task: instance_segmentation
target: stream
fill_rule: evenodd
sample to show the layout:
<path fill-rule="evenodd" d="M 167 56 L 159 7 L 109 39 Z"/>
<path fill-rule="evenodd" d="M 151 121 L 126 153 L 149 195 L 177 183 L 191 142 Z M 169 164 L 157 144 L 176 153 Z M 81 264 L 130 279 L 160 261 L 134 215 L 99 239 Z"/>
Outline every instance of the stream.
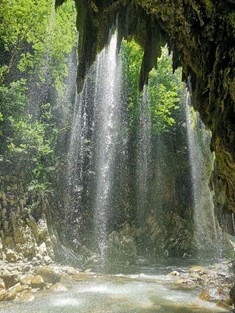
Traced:
<path fill-rule="evenodd" d="M 1 303 L 0 308 L 0 313 L 100 313 L 143 313 L 147 312 L 160 313 L 191 313 L 228 312 L 225 310 L 217 307 L 215 303 L 200 300 L 198 296 L 200 292 L 199 288 L 181 290 L 183 288 L 177 288 L 174 282 L 177 278 L 166 274 L 175 268 L 168 266 L 144 266 L 130 270 L 133 274 L 100 274 L 90 273 L 82 280 L 78 282 L 73 282 L 68 291 L 53 293 L 46 291 L 37 296 L 34 301 L 19 303 Z M 183 273 L 188 270 L 182 266 L 176 268 Z"/>

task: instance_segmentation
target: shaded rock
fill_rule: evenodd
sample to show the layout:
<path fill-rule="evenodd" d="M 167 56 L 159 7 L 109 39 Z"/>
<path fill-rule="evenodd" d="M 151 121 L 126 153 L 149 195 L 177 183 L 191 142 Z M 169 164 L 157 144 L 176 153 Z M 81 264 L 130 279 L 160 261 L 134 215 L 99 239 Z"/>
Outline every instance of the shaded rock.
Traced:
<path fill-rule="evenodd" d="M 43 242 L 39 247 L 39 253 L 42 257 L 43 256 L 47 255 L 47 248 L 45 242 Z"/>
<path fill-rule="evenodd" d="M 167 274 L 170 276 L 179 276 L 180 275 L 178 271 L 173 271 Z"/>
<path fill-rule="evenodd" d="M 13 286 L 18 282 L 18 278 L 17 275 L 6 274 L 2 274 L 1 276 L 0 274 L 0 279 L 1 277 L 4 282 L 6 289 L 8 289 Z"/>
<path fill-rule="evenodd" d="M 174 289 L 190 290 L 195 288 L 196 286 L 196 284 L 194 283 L 195 282 L 189 279 L 179 279 L 181 280 L 177 280 L 174 285 Z"/>
<path fill-rule="evenodd" d="M 3 301 L 10 301 L 15 299 L 16 297 L 16 292 L 14 291 L 9 291 L 11 292 L 6 292 L 3 298 Z"/>
<path fill-rule="evenodd" d="M 63 284 L 59 283 L 54 284 L 56 285 L 51 286 L 49 290 L 53 292 L 60 292 L 69 290 L 67 288 L 67 286 L 66 288 Z"/>
<path fill-rule="evenodd" d="M 44 287 L 45 283 L 41 275 L 37 275 L 33 277 L 31 281 L 31 285 L 33 288 L 37 288 L 42 289 Z"/>
<path fill-rule="evenodd" d="M 201 300 L 212 302 L 225 301 L 225 295 L 223 289 L 224 288 L 214 287 L 209 287 L 204 289 L 200 292 L 199 297 Z"/>
<path fill-rule="evenodd" d="M 43 257 L 44 262 L 48 265 L 53 263 L 53 260 L 48 256 L 44 256 L 44 259 Z"/>
<path fill-rule="evenodd" d="M 26 290 L 30 290 L 30 289 L 29 285 L 19 285 L 21 286 L 17 286 L 15 289 L 16 293 L 21 293 L 21 292 Z"/>
<path fill-rule="evenodd" d="M 5 284 L 3 279 L 1 277 L 0 280 L 0 290 L 3 289 L 5 289 Z"/>
<path fill-rule="evenodd" d="M 29 272 L 31 269 L 32 268 L 31 265 L 27 264 L 24 266 L 23 265 L 22 271 L 25 272 Z"/>
<path fill-rule="evenodd" d="M 51 267 L 47 266 L 49 267 L 41 267 L 37 269 L 36 274 L 41 276 L 46 283 L 52 283 L 54 284 L 60 281 L 61 279 L 61 273 L 58 269 Z"/>
<path fill-rule="evenodd" d="M 4 298 L 6 294 L 6 290 L 0 290 L 0 301 L 4 301 Z"/>
<path fill-rule="evenodd" d="M 72 275 L 71 276 L 72 280 L 79 281 L 84 281 L 91 280 L 95 277 L 94 276 L 88 273 L 77 273 Z"/>
<path fill-rule="evenodd" d="M 21 301 L 27 302 L 28 301 L 33 301 L 35 297 L 33 296 L 31 292 L 27 291 L 23 292 L 21 295 L 21 299 L 20 297 Z"/>
<path fill-rule="evenodd" d="M 16 262 L 18 258 L 16 254 L 13 250 L 9 249 L 6 249 L 5 253 L 7 261 L 10 262 Z"/>
<path fill-rule="evenodd" d="M 199 297 L 200 299 L 206 301 L 211 301 L 212 299 L 212 298 L 208 290 L 206 289 L 204 289 L 200 292 Z"/>
<path fill-rule="evenodd" d="M 201 266 L 192 266 L 191 268 L 190 266 L 189 273 L 194 273 L 205 274 L 206 272 L 205 268 Z"/>
<path fill-rule="evenodd" d="M 24 275 L 20 277 L 19 280 L 22 285 L 31 285 L 32 280 L 34 276 L 32 275 Z"/>
<path fill-rule="evenodd" d="M 149 263 L 147 259 L 143 258 L 138 258 L 136 262 L 136 265 L 145 266 L 143 265 L 148 265 Z"/>
<path fill-rule="evenodd" d="M 221 308 L 228 310 L 231 310 L 232 308 L 232 306 L 228 303 L 224 301 L 221 300 L 217 302 L 216 305 Z"/>
<path fill-rule="evenodd" d="M 134 264 L 137 258 L 137 250 L 136 243 L 134 239 L 135 233 L 136 232 L 135 228 L 133 228 L 128 224 L 126 224 L 124 228 L 119 231 L 113 231 L 113 232 L 109 234 L 107 242 L 106 254 L 108 259 L 114 264 L 123 264 L 127 265 L 130 264 Z"/>
<path fill-rule="evenodd" d="M 235 306 L 235 286 L 234 284 L 229 292 L 229 296 L 231 303 L 231 304 Z"/>
<path fill-rule="evenodd" d="M 16 284 L 7 290 L 10 291 L 15 291 L 17 287 L 20 287 L 21 285 L 22 284 L 18 283 Z"/>

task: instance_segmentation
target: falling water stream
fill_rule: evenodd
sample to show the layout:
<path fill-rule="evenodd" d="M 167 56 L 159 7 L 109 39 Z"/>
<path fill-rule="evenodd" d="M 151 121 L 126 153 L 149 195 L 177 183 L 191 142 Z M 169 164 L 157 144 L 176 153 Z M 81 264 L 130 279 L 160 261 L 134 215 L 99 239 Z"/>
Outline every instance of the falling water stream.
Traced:
<path fill-rule="evenodd" d="M 193 198 L 194 214 L 194 238 L 198 251 L 206 250 L 210 250 L 216 247 L 218 238 L 217 229 L 212 196 L 209 186 L 209 176 L 211 169 L 210 167 L 212 163 L 212 156 L 209 151 L 203 152 L 203 146 L 207 140 L 207 147 L 210 139 L 209 131 L 206 130 L 197 113 L 190 111 L 192 107 L 190 101 L 191 96 L 189 92 L 187 92 L 186 99 L 186 107 L 185 105 L 187 130 L 189 158 L 191 170 L 191 182 Z M 209 162 L 205 165 L 205 154 L 210 158 Z M 203 171 L 203 166 L 208 168 L 204 168 L 204 174 Z"/>
<path fill-rule="evenodd" d="M 98 133 L 96 140 L 96 166 L 97 170 L 96 189 L 96 193 L 94 205 L 95 219 L 95 230 L 97 237 L 101 258 L 105 261 L 105 248 L 107 237 L 107 223 L 108 213 L 110 209 L 110 199 L 111 195 L 114 171 L 114 165 L 115 155 L 118 148 L 117 142 L 120 124 L 120 96 L 121 62 L 117 55 L 117 32 L 115 32 L 110 41 L 109 47 L 107 48 L 99 54 L 97 62 L 97 78 L 98 83 L 96 89 L 96 97 L 95 101 L 96 115 L 96 121 Z"/>
<path fill-rule="evenodd" d="M 139 115 L 138 132 L 137 136 L 138 140 L 137 147 L 137 164 L 136 168 L 137 182 L 137 213 L 140 226 L 143 222 L 144 214 L 146 211 L 148 205 L 149 195 L 149 179 L 150 173 L 151 151 L 151 114 L 149 106 L 150 102 L 148 87 L 144 86 L 143 92 L 139 100 Z"/>
<path fill-rule="evenodd" d="M 114 180 L 115 170 L 115 163 L 118 155 L 125 154 L 125 127 L 125 117 L 122 110 L 121 77 L 122 66 L 121 59 L 117 53 L 117 31 L 110 38 L 110 45 L 99 54 L 85 81 L 83 90 L 76 100 L 68 154 L 67 175 L 68 193 L 66 207 L 66 216 L 67 220 L 66 225 L 72 225 L 74 241 L 79 235 L 79 230 L 82 229 L 84 208 L 93 213 L 94 240 L 97 244 L 97 251 L 104 263 L 105 261 L 105 255 L 107 235 L 108 232 L 107 227 L 108 220 L 112 219 L 112 206 L 113 192 L 115 185 Z M 116 176 L 116 183 L 122 178 Z M 120 156 L 119 163 L 122 163 Z"/>
<path fill-rule="evenodd" d="M 117 31 L 110 37 L 110 44 L 99 54 L 86 79 L 82 93 L 77 95 L 69 146 L 67 168 L 67 180 L 68 190 L 65 220 L 72 230 L 68 230 L 76 242 L 81 232 L 84 210 L 89 210 L 93 228 L 93 239 L 96 243 L 95 250 L 104 264 L 99 269 L 104 270 L 106 263 L 107 241 L 109 233 L 109 223 L 114 221 L 116 212 L 113 208 L 117 186 L 122 183 L 122 173 L 125 172 L 128 152 L 127 145 L 128 137 L 126 117 L 123 110 L 125 106 L 121 90 L 122 84 L 122 62 L 117 53 Z M 175 278 L 165 274 L 171 270 L 165 266 L 150 266 L 131 270 L 126 274 L 106 275 L 96 274 L 90 274 L 78 284 L 74 283 L 70 290 L 47 296 L 47 301 L 40 297 L 31 303 L 17 305 L 0 308 L 0 312 L 15 313 L 25 312 L 63 313 L 145 313 L 149 312 L 170 313 L 194 313 L 224 312 L 212 303 L 201 301 L 198 297 L 198 291 L 194 289 L 176 289 L 172 287 Z M 187 102 L 186 111 L 189 157 L 191 168 L 191 178 L 193 193 L 195 228 L 195 240 L 198 246 L 205 247 L 213 243 L 216 238 L 216 224 L 213 212 L 212 199 L 208 187 L 203 191 L 200 183 L 202 155 L 198 146 L 198 137 L 193 128 L 190 110 Z M 149 182 L 152 144 L 151 139 L 151 116 L 149 108 L 149 97 L 146 85 L 139 101 L 139 112 L 136 157 L 136 166 L 137 212 L 139 226 L 144 220 L 144 213 L 148 204 Z M 204 237 L 209 239 L 205 246 Z M 179 266 L 180 270 L 184 271 L 183 266 Z M 88 232 L 85 227 L 83 231 Z"/>

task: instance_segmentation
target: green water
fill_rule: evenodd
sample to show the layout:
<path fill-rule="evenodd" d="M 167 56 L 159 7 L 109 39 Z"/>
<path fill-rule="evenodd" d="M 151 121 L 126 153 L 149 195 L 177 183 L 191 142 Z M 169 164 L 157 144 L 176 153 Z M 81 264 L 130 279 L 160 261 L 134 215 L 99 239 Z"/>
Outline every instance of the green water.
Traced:
<path fill-rule="evenodd" d="M 137 273 L 129 275 L 125 274 L 113 275 L 91 275 L 88 280 L 73 284 L 72 288 L 67 291 L 53 294 L 48 292 L 33 301 L 25 303 L 0 304 L 0 313 L 95 313 L 175 313 L 192 313 L 196 312 L 198 313 L 227 312 L 219 308 L 213 303 L 203 301 L 198 298 L 199 290 L 176 290 L 173 283 L 174 278 L 165 274 L 153 273 L 153 270 L 148 269 L 145 273 Z"/>

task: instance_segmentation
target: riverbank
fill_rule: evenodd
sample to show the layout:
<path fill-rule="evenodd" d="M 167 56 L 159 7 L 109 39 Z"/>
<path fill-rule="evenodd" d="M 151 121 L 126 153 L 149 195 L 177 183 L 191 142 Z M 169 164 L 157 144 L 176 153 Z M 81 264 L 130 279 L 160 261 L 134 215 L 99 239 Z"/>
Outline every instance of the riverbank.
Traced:
<path fill-rule="evenodd" d="M 131 280 L 140 281 L 143 279 L 152 282 L 157 282 L 174 293 L 187 291 L 194 294 L 198 300 L 207 303 L 215 303 L 217 307 L 225 311 L 232 310 L 231 302 L 229 298 L 229 291 L 234 283 L 232 275 L 232 263 L 227 261 L 222 262 L 208 266 L 201 266 L 195 265 L 187 268 L 177 266 L 171 267 L 171 271 L 167 272 L 168 268 L 162 268 L 162 275 L 154 275 L 154 268 L 150 274 L 146 274 L 143 268 L 139 267 L 134 271 L 127 275 L 121 274 L 116 275 L 95 273 L 89 270 L 83 271 L 77 268 L 54 263 L 48 264 L 44 263 L 39 265 L 32 260 L 31 262 L 6 263 L 2 261 L 0 264 L 0 294 L 1 308 L 9 303 L 30 302 L 42 297 L 51 297 L 54 293 L 67 292 L 76 285 L 83 284 L 92 281 L 99 283 L 121 279 L 127 281 Z"/>

